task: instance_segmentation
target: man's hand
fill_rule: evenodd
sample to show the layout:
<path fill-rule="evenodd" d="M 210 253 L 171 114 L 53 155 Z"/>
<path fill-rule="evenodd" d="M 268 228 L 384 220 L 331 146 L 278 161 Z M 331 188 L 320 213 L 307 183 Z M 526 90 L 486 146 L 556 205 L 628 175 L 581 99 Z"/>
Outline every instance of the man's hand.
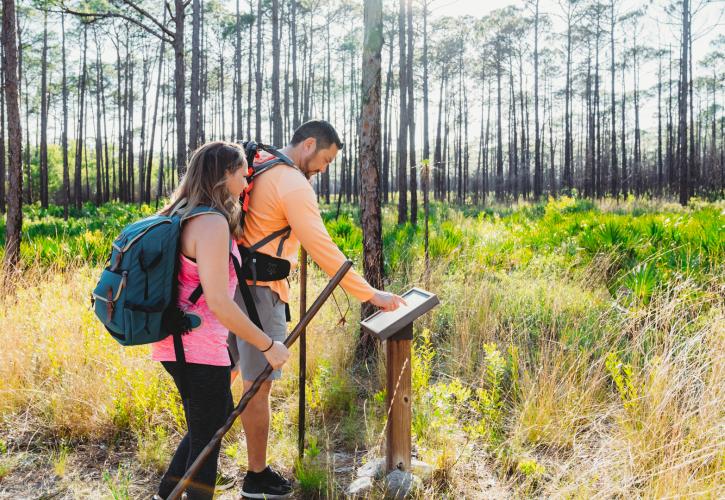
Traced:
<path fill-rule="evenodd" d="M 372 304 L 387 312 L 396 310 L 401 305 L 407 305 L 404 299 L 398 295 L 383 291 L 377 290 L 374 295 L 369 301 Z"/>

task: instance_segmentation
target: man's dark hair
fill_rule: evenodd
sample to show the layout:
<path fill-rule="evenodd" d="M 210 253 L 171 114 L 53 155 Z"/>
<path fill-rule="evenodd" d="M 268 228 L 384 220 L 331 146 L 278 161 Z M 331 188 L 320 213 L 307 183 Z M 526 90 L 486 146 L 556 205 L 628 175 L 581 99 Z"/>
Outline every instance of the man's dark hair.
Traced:
<path fill-rule="evenodd" d="M 316 150 L 329 148 L 334 143 L 340 150 L 344 149 L 344 145 L 341 141 L 337 132 L 333 126 L 328 122 L 323 120 L 310 120 L 299 126 L 294 132 L 290 143 L 294 146 L 309 138 L 316 138 Z"/>

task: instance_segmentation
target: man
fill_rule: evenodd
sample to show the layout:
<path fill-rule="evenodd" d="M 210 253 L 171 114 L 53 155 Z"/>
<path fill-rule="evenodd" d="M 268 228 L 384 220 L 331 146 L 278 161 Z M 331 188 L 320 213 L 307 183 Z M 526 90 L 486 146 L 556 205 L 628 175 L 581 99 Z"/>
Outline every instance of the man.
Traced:
<path fill-rule="evenodd" d="M 296 266 L 300 243 L 312 258 L 330 277 L 338 270 L 346 258 L 332 240 L 323 224 L 314 190 L 309 179 L 316 174 L 325 171 L 343 146 L 335 129 L 327 121 L 313 120 L 303 124 L 295 131 L 289 144 L 280 150 L 295 166 L 280 163 L 254 178 L 241 246 L 264 254 L 254 261 L 262 261 L 270 256 L 286 260 L 292 267 Z M 244 481 L 242 495 L 251 498 L 286 498 L 292 491 L 291 483 L 267 466 L 266 455 L 270 415 L 269 397 L 272 381 L 280 378 L 282 370 L 275 370 L 241 415 L 246 437 L 248 453 L 248 471 Z M 286 335 L 286 309 L 289 298 L 289 285 L 286 279 L 267 281 L 259 280 L 248 281 L 259 318 L 266 334 L 276 340 L 283 341 Z M 373 288 L 351 268 L 340 285 L 361 302 L 368 302 L 384 310 L 394 310 L 405 301 L 399 296 Z M 259 349 L 233 336 L 230 343 L 230 350 L 238 355 L 240 370 L 246 391 L 265 366 L 266 361 Z M 260 153 L 255 160 L 255 167 L 275 158 L 267 153 Z M 237 290 L 236 302 L 246 311 L 243 299 Z"/>

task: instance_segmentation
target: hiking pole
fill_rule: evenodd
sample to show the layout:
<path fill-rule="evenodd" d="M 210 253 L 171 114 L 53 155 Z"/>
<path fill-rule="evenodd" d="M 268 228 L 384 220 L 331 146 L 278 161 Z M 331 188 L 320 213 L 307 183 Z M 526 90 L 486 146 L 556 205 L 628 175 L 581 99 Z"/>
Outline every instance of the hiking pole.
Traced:
<path fill-rule="evenodd" d="M 232 412 L 225 423 L 214 435 L 189 468 L 168 497 L 167 500 L 178 500 L 183 492 L 195 476 L 215 447 L 220 444 L 223 437 L 229 430 L 235 421 L 244 410 L 251 399 L 258 391 L 262 384 L 274 370 L 268 362 L 263 371 L 254 381 L 251 387 L 244 393 L 236 407 Z M 338 270 L 286 339 L 283 344 L 289 348 L 297 339 L 314 317 L 352 266 L 352 261 L 346 260 Z"/>

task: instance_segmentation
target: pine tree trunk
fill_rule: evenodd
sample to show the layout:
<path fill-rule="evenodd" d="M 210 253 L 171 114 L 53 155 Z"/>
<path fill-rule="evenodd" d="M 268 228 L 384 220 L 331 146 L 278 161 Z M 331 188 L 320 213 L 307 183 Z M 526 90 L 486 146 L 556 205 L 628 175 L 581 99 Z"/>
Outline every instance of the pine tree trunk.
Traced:
<path fill-rule="evenodd" d="M 33 202 L 33 188 L 31 168 L 30 143 L 30 130 L 29 123 L 30 109 L 29 98 L 30 92 L 25 91 L 28 86 L 27 74 L 23 71 L 24 49 L 24 45 L 22 37 L 23 33 L 21 28 L 19 13 L 16 13 L 18 52 L 18 94 L 20 97 L 25 96 L 25 134 L 26 144 L 23 152 L 26 172 L 26 177 L 25 188 L 26 186 L 25 200 L 28 204 Z M 23 86 L 23 78 L 26 79 Z"/>
<path fill-rule="evenodd" d="M 596 131 L 594 137 L 596 144 L 594 162 L 596 187 L 595 185 L 596 196 L 600 199 L 603 195 L 603 185 L 606 181 L 606 172 L 602 172 L 601 133 L 600 93 L 599 83 L 600 79 L 599 75 L 600 59 L 599 61 L 601 31 L 600 26 L 600 6 L 597 6 L 596 15 L 596 35 L 594 87 L 594 105 L 595 123 Z"/>
<path fill-rule="evenodd" d="M 42 207 L 47 208 L 49 203 L 48 188 L 48 147 L 47 140 L 48 118 L 48 101 L 47 78 L 47 62 L 48 42 L 47 19 L 47 9 L 43 10 L 43 40 L 41 70 L 41 87 L 40 96 L 41 100 L 40 149 L 40 198 Z M 4 177 L 2 177 L 2 182 L 4 182 Z"/>
<path fill-rule="evenodd" d="M 388 69 L 386 75 L 385 100 L 384 103 L 384 118 L 383 127 L 384 131 L 383 144 L 383 157 L 382 182 L 383 202 L 387 204 L 389 201 L 389 193 L 390 187 L 389 183 L 390 163 L 390 142 L 392 114 L 389 108 L 393 74 L 392 72 L 393 54 L 393 42 L 392 37 L 389 41 L 388 63 Z"/>
<path fill-rule="evenodd" d="M 80 210 L 82 206 L 82 162 L 84 138 L 85 104 L 86 65 L 87 39 L 87 25 L 84 25 L 83 30 L 82 62 L 79 87 L 79 96 L 78 133 L 76 143 L 74 186 L 75 209 Z"/>
<path fill-rule="evenodd" d="M 276 146 L 281 147 L 283 139 L 282 122 L 279 81 L 280 77 L 280 46 L 279 42 L 280 38 L 279 33 L 280 29 L 279 24 L 279 0 L 272 0 L 272 57 L 273 61 L 271 82 L 272 86 L 272 102 L 273 142 Z"/>
<path fill-rule="evenodd" d="M 657 101 L 658 105 L 657 118 L 658 121 L 657 130 L 657 195 L 662 197 L 663 187 L 663 159 L 662 136 L 662 68 L 661 53 L 658 57 L 658 66 Z"/>
<path fill-rule="evenodd" d="M 407 123 L 408 121 L 410 160 L 410 220 L 413 225 L 417 224 L 417 172 L 415 133 L 415 115 L 413 59 L 414 40 L 413 39 L 413 13 L 412 0 L 408 0 L 407 13 L 408 24 L 407 29 L 407 39 L 408 43 L 407 56 L 407 64 L 406 79 L 408 94 L 407 98 L 408 110 Z"/>
<path fill-rule="evenodd" d="M 510 121 L 512 133 L 512 143 L 510 149 L 509 182 L 508 188 L 512 195 L 515 202 L 518 200 L 519 192 L 519 177 L 518 138 L 518 133 L 516 107 L 516 100 L 514 86 L 513 64 L 511 54 L 509 51 L 509 71 L 510 93 Z"/>
<path fill-rule="evenodd" d="M 398 224 L 404 224 L 408 219 L 407 194 L 407 175 L 406 171 L 407 161 L 407 88 L 406 40 L 405 33 L 406 16 L 405 15 L 405 0 L 399 0 L 398 30 L 399 44 L 399 123 L 398 146 L 398 192 L 399 196 L 398 205 Z"/>
<path fill-rule="evenodd" d="M 134 202 L 136 198 L 134 162 L 134 118 L 134 101 L 135 95 L 133 81 L 134 83 L 134 74 L 135 64 L 132 57 L 129 61 L 129 76 L 128 80 L 129 84 L 127 131 L 126 135 L 127 141 L 126 148 L 127 158 L 126 162 L 128 178 L 128 188 L 129 202 Z"/>
<path fill-rule="evenodd" d="M 688 15 L 688 35 L 685 50 L 689 52 L 688 62 L 689 68 L 688 75 L 689 109 L 690 124 L 689 125 L 689 151 L 688 168 L 689 172 L 688 177 L 688 197 L 696 195 L 695 188 L 697 184 L 699 173 L 698 159 L 695 152 L 695 145 L 694 130 L 695 126 L 693 109 L 694 105 L 694 101 L 693 92 L 694 88 L 693 81 L 694 76 L 693 65 L 692 44 L 691 19 L 692 16 L 691 11 Z"/>
<path fill-rule="evenodd" d="M 615 97 L 616 93 L 615 84 L 615 42 L 615 25 L 614 0 L 610 0 L 610 44 L 611 60 L 610 64 L 611 82 L 611 177 L 611 195 L 618 198 L 619 192 L 619 178 L 617 152 L 616 117 L 616 108 Z"/>
<path fill-rule="evenodd" d="M 381 83 L 381 52 L 383 43 L 382 22 L 382 0 L 371 0 L 364 3 L 365 31 L 362 70 L 362 97 L 360 151 L 361 177 L 362 181 L 361 202 L 361 222 L 363 233 L 363 262 L 365 278 L 372 286 L 379 289 L 383 288 L 383 259 L 379 173 L 380 169 L 381 143 L 380 103 Z M 357 349 L 358 359 L 363 360 L 373 353 L 376 342 L 372 336 L 361 333 Z M 361 309 L 361 316 L 365 318 L 374 311 L 375 307 L 366 302 Z"/>
<path fill-rule="evenodd" d="M 150 195 L 151 175 L 156 127 L 159 102 L 162 92 L 161 81 L 163 66 L 165 47 L 165 42 L 161 41 L 159 49 L 159 64 L 157 76 L 156 94 L 154 104 L 154 109 L 152 121 L 150 141 L 148 150 L 147 167 L 147 176 L 146 203 L 150 203 Z M 160 196 L 163 174 L 159 172 L 159 180 L 157 184 L 157 201 Z M 163 163 L 163 153 L 160 154 L 160 170 Z M 166 13 L 164 10 L 164 22 L 166 19 Z M 162 144 L 162 152 L 163 150 L 163 142 Z"/>
<path fill-rule="evenodd" d="M 2 44 L 4 51 L 4 92 L 7 109 L 9 166 L 6 225 L 5 234 L 4 274 L 7 279 L 14 274 L 19 261 L 22 226 L 22 167 L 21 163 L 22 147 L 22 132 L 19 105 L 18 78 L 18 46 L 16 36 L 16 13 L 14 0 L 3 0 L 2 22 Z"/>
<path fill-rule="evenodd" d="M 140 143 L 138 163 L 139 175 L 139 205 L 145 201 L 147 196 L 146 189 L 145 153 L 147 104 L 147 100 L 149 81 L 148 75 L 149 71 L 149 58 L 144 53 L 142 68 L 143 72 L 142 83 L 142 103 L 141 120 Z"/>
<path fill-rule="evenodd" d="M 680 181 L 679 200 L 682 205 L 687 205 L 689 198 L 689 171 L 687 129 L 687 112 L 688 86 L 689 82 L 688 75 L 688 59 L 689 53 L 688 49 L 689 31 L 689 0 L 683 0 L 682 9 L 682 31 L 681 48 L 680 71 L 680 80 L 678 100 L 679 116 L 679 127 L 678 131 L 679 139 L 679 156 L 678 161 L 680 169 Z"/>
<path fill-rule="evenodd" d="M 175 0 L 175 11 L 174 20 L 175 24 L 174 43 L 175 71 L 174 75 L 175 91 L 176 137 L 176 162 L 178 175 L 179 179 L 184 174 L 186 167 L 186 157 L 187 153 L 186 138 L 186 117 L 185 94 L 185 63 L 184 59 L 185 53 L 184 39 L 185 9 L 185 0 Z"/>
<path fill-rule="evenodd" d="M 243 122 L 242 103 L 242 92 L 241 77 L 242 73 L 241 60 L 241 23 L 240 0 L 236 0 L 236 15 L 235 38 L 235 46 L 234 97 L 236 112 L 236 128 L 235 133 L 232 138 L 237 141 L 242 140 L 244 136 L 242 126 Z"/>
<path fill-rule="evenodd" d="M 291 5 L 291 38 L 292 52 L 291 56 L 292 62 L 292 81 L 293 103 L 293 123 L 292 128 L 296 130 L 300 126 L 299 103 L 299 86 L 297 66 L 297 61 L 298 57 L 297 50 L 297 0 L 292 0 Z"/>
<path fill-rule="evenodd" d="M 255 141 L 262 142 L 262 93 L 263 89 L 262 70 L 262 0 L 258 0 L 257 7 L 257 14 L 256 55 L 255 90 L 256 90 L 255 99 Z"/>
<path fill-rule="evenodd" d="M 639 69 L 638 60 L 638 51 L 636 39 L 636 31 L 635 29 L 633 57 L 633 107 L 635 114 L 635 134 L 634 139 L 633 164 L 632 168 L 634 177 L 634 188 L 636 196 L 641 196 L 642 192 L 642 182 L 641 141 L 640 118 L 639 90 L 638 73 Z"/>
<path fill-rule="evenodd" d="M 101 126 L 102 122 L 101 109 L 101 92 L 102 66 L 100 52 L 100 45 L 98 40 L 97 31 L 94 30 L 96 49 L 96 127 L 95 149 L 96 171 L 96 184 L 95 203 L 98 207 L 103 201 L 103 185 L 102 162 L 103 158 L 102 139 L 102 130 Z"/>
<path fill-rule="evenodd" d="M 524 199 L 528 199 L 530 189 L 528 147 L 528 140 L 527 125 L 528 121 L 526 100 L 523 88 L 523 57 L 520 53 L 519 62 L 519 92 L 521 131 L 521 166 L 519 174 L 519 184 L 521 193 Z"/>
<path fill-rule="evenodd" d="M 6 173 L 6 164 L 5 131 L 5 95 L 4 91 L 0 90 L 0 215 L 5 214 L 7 209 Z M 5 79 L 4 72 L 5 60 L 4 45 L 0 44 L 0 89 L 5 89 L 4 83 Z"/>
<path fill-rule="evenodd" d="M 190 109 L 189 132 L 189 143 L 188 147 L 191 152 L 199 146 L 200 113 L 201 109 L 200 102 L 200 68 L 201 60 L 200 39 L 201 17 L 201 0 L 192 0 L 192 33 L 190 89 Z"/>
<path fill-rule="evenodd" d="M 621 139 L 622 161 L 622 193 L 625 199 L 626 199 L 629 193 L 629 177 L 627 161 L 626 142 L 626 99 L 625 78 L 624 69 L 622 72 L 622 95 L 621 118 Z"/>
<path fill-rule="evenodd" d="M 441 71 L 440 89 L 439 93 L 438 110 L 438 115 L 437 122 L 433 164 L 434 170 L 434 196 L 437 200 L 441 200 L 443 197 L 442 182 L 442 169 L 443 165 L 442 146 L 442 135 L 443 103 L 443 92 L 447 75 L 447 66 L 444 65 Z"/>
<path fill-rule="evenodd" d="M 495 194 L 497 202 L 503 201 L 504 190 L 503 165 L 503 146 L 502 123 L 502 87 L 501 83 L 502 75 L 502 69 L 501 64 L 502 54 L 501 41 L 498 37 L 495 42 L 496 56 L 497 99 L 497 115 L 496 119 L 497 125 L 497 139 L 496 162 L 496 177 Z"/>
<path fill-rule="evenodd" d="M 567 18 L 568 25 L 567 30 L 566 68 L 565 99 L 565 141 L 563 183 L 565 193 L 570 194 L 573 187 L 573 176 L 572 172 L 573 166 L 572 115 L 571 65 L 572 53 L 572 18 L 570 12 Z"/>
<path fill-rule="evenodd" d="M 539 52 L 538 48 L 539 38 L 539 0 L 535 0 L 534 31 L 534 108 L 535 122 L 534 126 L 535 140 L 535 156 L 533 193 L 535 200 L 539 200 L 543 191 L 543 173 L 541 136 L 539 118 Z"/>
<path fill-rule="evenodd" d="M 116 44 L 116 65 L 117 85 L 116 100 L 118 120 L 118 167 L 119 197 L 120 201 L 127 201 L 126 196 L 124 161 L 124 141 L 125 105 L 125 99 L 121 83 L 122 79 L 120 42 Z"/>
<path fill-rule="evenodd" d="M 62 195 L 64 210 L 64 219 L 67 220 L 69 215 L 70 193 L 69 163 L 68 150 L 68 95 L 66 58 L 64 14 L 61 14 L 62 58 L 62 109 L 63 121 L 61 141 L 61 145 L 63 160 L 63 178 Z"/>
<path fill-rule="evenodd" d="M 105 87 L 104 78 L 101 76 L 100 83 L 100 90 L 102 109 L 102 118 L 104 134 L 103 135 L 103 140 L 105 156 L 104 161 L 104 192 L 103 201 L 108 202 L 113 196 L 115 199 L 115 169 L 114 167 L 113 180 L 113 186 L 114 194 L 111 193 L 110 164 L 108 137 L 108 126 L 105 95 Z"/>

